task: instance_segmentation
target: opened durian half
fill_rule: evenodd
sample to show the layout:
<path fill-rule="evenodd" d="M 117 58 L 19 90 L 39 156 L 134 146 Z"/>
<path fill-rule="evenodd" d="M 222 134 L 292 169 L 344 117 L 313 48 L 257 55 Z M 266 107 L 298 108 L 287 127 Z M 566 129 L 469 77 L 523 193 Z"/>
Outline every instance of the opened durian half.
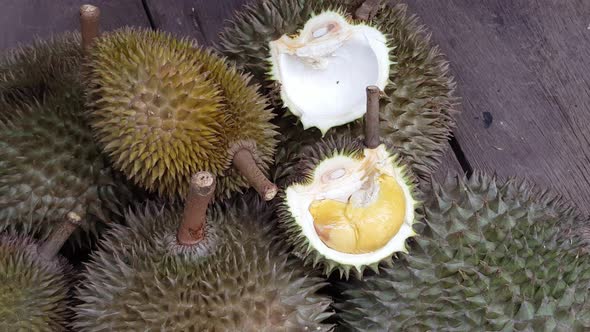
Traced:
<path fill-rule="evenodd" d="M 367 266 L 376 271 L 380 263 L 391 264 L 391 258 L 396 252 L 406 252 L 406 239 L 416 234 L 412 227 L 416 218 L 415 211 L 416 202 L 412 179 L 398 158 L 387 150 L 379 141 L 378 135 L 372 134 L 378 127 L 377 119 L 374 115 L 378 115 L 378 94 L 367 93 L 371 110 L 367 112 L 367 134 L 364 143 L 346 136 L 325 139 L 305 148 L 299 158 L 296 170 L 297 178 L 285 187 L 280 213 L 280 221 L 286 232 L 289 242 L 294 246 L 295 254 L 314 266 L 321 266 L 328 276 L 333 270 L 338 270 L 341 276 L 348 278 L 351 269 L 360 277 Z M 377 86 L 372 90 L 378 92 Z"/>
<path fill-rule="evenodd" d="M 278 123 L 289 122 L 280 132 L 288 137 L 314 136 L 316 140 L 323 136 L 337 133 L 358 136 L 362 133 L 362 121 L 352 121 L 363 117 L 363 87 L 374 84 L 384 91 L 380 114 L 380 123 L 383 143 L 405 159 L 416 176 L 426 179 L 438 164 L 455 123 L 452 117 L 456 111 L 456 99 L 453 95 L 454 85 L 446 60 L 437 47 L 431 44 L 428 35 L 414 16 L 407 14 L 405 4 L 385 5 L 382 0 L 370 18 L 362 22 L 351 18 L 360 1 L 344 0 L 315 0 L 301 1 L 279 0 L 258 0 L 250 3 L 233 17 L 220 36 L 219 50 L 240 68 L 250 72 L 264 88 L 274 105 Z M 284 173 L 281 166 L 289 162 L 288 158 L 294 150 L 292 142 L 280 143 L 277 158 L 278 173 Z M 285 118 L 294 114 L 303 125 Z M 289 113 L 282 111 L 286 105 Z"/>
<path fill-rule="evenodd" d="M 323 134 L 332 127 L 342 125 L 362 117 L 365 112 L 366 97 L 363 91 L 366 86 L 374 85 L 383 90 L 388 83 L 390 64 L 389 49 L 386 36 L 378 30 L 367 25 L 350 23 L 340 13 L 333 11 L 326 11 L 308 20 L 300 33 L 295 37 L 284 35 L 280 38 L 269 43 L 272 68 L 272 77 L 279 83 L 282 100 L 292 113 L 299 116 L 304 128 L 317 127 Z"/>

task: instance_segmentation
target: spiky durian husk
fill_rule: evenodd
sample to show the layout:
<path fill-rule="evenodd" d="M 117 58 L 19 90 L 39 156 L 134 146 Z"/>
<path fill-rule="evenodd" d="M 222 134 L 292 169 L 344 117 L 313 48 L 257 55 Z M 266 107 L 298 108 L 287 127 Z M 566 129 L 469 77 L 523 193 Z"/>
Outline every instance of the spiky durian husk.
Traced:
<path fill-rule="evenodd" d="M 5 331 L 65 331 L 68 318 L 71 316 L 68 302 L 69 281 L 66 275 L 72 270 L 61 256 L 49 262 L 43 260 L 38 256 L 36 243 L 28 238 L 20 236 L 4 234 L 0 238 L 0 330 Z"/>
<path fill-rule="evenodd" d="M 579 222 L 576 211 L 565 207 L 550 194 L 536 192 L 528 184 L 512 179 L 503 184 L 498 184 L 495 178 L 477 173 L 469 181 L 460 177 L 449 179 L 443 186 L 434 183 L 424 208 L 426 217 L 424 236 L 416 237 L 408 255 L 404 254 L 391 268 L 384 268 L 381 274 L 366 278 L 365 282 L 342 285 L 347 300 L 341 305 L 339 317 L 344 327 L 358 331 L 438 330 L 447 331 L 555 331 L 584 331 L 590 329 L 590 258 L 581 252 L 580 242 L 562 236 L 561 228 L 574 226 Z"/>
<path fill-rule="evenodd" d="M 80 44 L 80 37 L 78 33 L 65 33 L 46 40 L 37 39 L 33 44 L 15 48 L 4 53 L 0 58 L 0 98 L 9 103 L 27 101 L 31 98 L 44 99 L 47 94 L 59 92 L 67 93 L 71 85 L 78 85 L 80 81 L 80 68 L 83 57 L 83 53 Z"/>
<path fill-rule="evenodd" d="M 379 262 L 370 263 L 359 267 L 343 264 L 327 258 L 311 246 L 300 225 L 296 222 L 286 201 L 285 191 L 280 191 L 279 196 L 281 202 L 278 206 L 278 220 L 287 242 L 292 246 L 292 253 L 303 260 L 305 264 L 322 270 L 325 275 L 330 276 L 333 272 L 338 271 L 339 277 L 348 279 L 352 270 L 357 279 L 362 279 L 364 273 L 367 268 L 377 272 L 380 264 L 391 266 L 391 257 L 397 253 L 392 252 L 389 256 Z M 292 175 L 285 182 L 285 188 L 295 184 L 300 184 L 312 181 L 314 172 L 318 165 L 322 162 L 338 155 L 343 155 L 355 158 L 362 158 L 364 146 L 362 141 L 345 136 L 337 136 L 324 139 L 302 148 L 302 152 L 292 159 L 294 162 Z M 396 156 L 394 160 L 395 168 L 402 170 L 404 183 L 409 187 L 416 202 L 419 194 L 415 188 L 416 181 L 412 175 L 406 171 L 406 167 Z"/>
<path fill-rule="evenodd" d="M 325 311 L 332 301 L 315 293 L 325 284 L 322 280 L 312 276 L 289 257 L 283 245 L 273 240 L 272 225 L 269 221 L 270 211 L 262 211 L 258 207 L 244 205 L 240 208 L 232 207 L 214 208 L 209 214 L 205 237 L 204 253 L 189 249 L 178 249 L 174 236 L 183 213 L 148 206 L 141 212 L 128 215 L 129 228 L 115 226 L 102 244 L 102 249 L 94 253 L 92 262 L 88 264 L 83 288 L 79 289 L 78 298 L 83 303 L 77 307 L 74 327 L 80 331 L 126 330 L 135 331 L 150 329 L 176 331 L 287 331 L 296 330 L 327 331 L 331 326 L 320 323 L 331 314 Z"/>
<path fill-rule="evenodd" d="M 130 195 L 129 188 L 111 168 L 94 142 L 90 130 L 83 117 L 84 97 L 80 91 L 69 91 L 69 96 L 46 96 L 46 100 L 39 102 L 33 100 L 19 105 L 0 105 L 0 230 L 11 230 L 34 235 L 44 240 L 50 233 L 56 222 L 61 222 L 68 212 L 75 212 L 86 220 L 71 238 L 78 246 L 90 235 L 95 235 L 98 226 L 103 222 L 111 222 L 116 215 L 122 215 L 122 209 Z"/>
<path fill-rule="evenodd" d="M 415 174 L 423 178 L 428 176 L 436 167 L 447 145 L 448 138 L 455 123 L 452 117 L 455 112 L 454 83 L 448 71 L 447 62 L 437 48 L 432 46 L 422 26 L 418 25 L 415 17 L 406 15 L 406 6 L 400 4 L 392 7 L 383 5 L 367 24 L 376 27 L 390 37 L 391 51 L 395 64 L 391 67 L 390 76 L 391 83 L 385 91 L 390 100 L 381 110 L 381 131 L 384 143 L 408 160 Z M 278 38 L 282 35 L 295 33 L 314 15 L 326 10 L 334 10 L 351 14 L 359 1 L 335 0 L 270 0 L 256 2 L 247 6 L 243 11 L 237 14 L 230 24 L 221 34 L 218 49 L 239 67 L 252 73 L 257 81 L 261 83 L 273 97 L 273 101 L 277 107 L 281 106 L 277 91 L 279 87 L 269 76 L 269 42 Z M 347 133 L 357 136 L 362 133 L 362 121 L 357 121 L 350 125 L 331 129 L 328 133 L 335 131 L 342 134 Z M 302 125 L 290 127 L 290 131 L 303 132 Z M 318 130 L 310 129 L 314 134 L 318 139 L 322 136 Z M 278 165 L 284 164 L 284 160 L 278 160 Z"/>
<path fill-rule="evenodd" d="M 231 193 L 247 186 L 245 180 L 231 169 L 231 157 L 228 152 L 237 141 L 243 140 L 253 143 L 256 149 L 260 166 L 265 170 L 273 154 L 275 144 L 273 127 L 269 122 L 273 114 L 266 108 L 265 99 L 257 93 L 256 87 L 247 85 L 250 79 L 207 50 L 195 48 L 189 40 L 178 40 L 167 34 L 148 30 L 122 29 L 98 39 L 91 53 L 90 69 L 92 86 L 90 92 L 92 102 L 91 125 L 98 139 L 117 167 L 136 183 L 147 189 L 169 197 L 185 197 L 190 176 L 200 170 L 207 170 L 219 177 L 217 194 L 226 197 Z"/>

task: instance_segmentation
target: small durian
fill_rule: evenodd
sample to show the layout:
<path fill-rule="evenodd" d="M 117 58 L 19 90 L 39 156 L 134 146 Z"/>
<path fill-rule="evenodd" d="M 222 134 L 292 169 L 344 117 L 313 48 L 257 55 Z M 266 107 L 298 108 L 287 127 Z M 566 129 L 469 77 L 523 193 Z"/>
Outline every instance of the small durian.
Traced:
<path fill-rule="evenodd" d="M 397 157 L 389 152 L 379 141 L 378 130 L 378 86 L 368 88 L 370 110 L 366 114 L 367 134 L 365 138 L 365 149 L 361 142 L 344 136 L 334 139 L 326 139 L 306 147 L 299 156 L 295 179 L 285 187 L 279 214 L 279 220 L 288 242 L 293 246 L 294 253 L 310 265 L 320 266 L 327 275 L 336 269 L 342 277 L 348 278 L 352 269 L 360 279 L 366 267 L 377 270 L 380 263 L 389 264 L 394 253 L 406 252 L 406 240 L 415 234 L 414 230 L 416 197 L 413 180 Z"/>
<path fill-rule="evenodd" d="M 378 275 L 368 276 L 362 282 L 342 283 L 344 301 L 338 304 L 339 317 L 344 331 L 590 331 L 590 257 L 579 239 L 564 236 L 563 228 L 582 227 L 582 221 L 575 209 L 568 207 L 550 193 L 537 191 L 527 183 L 512 179 L 502 184 L 493 177 L 477 172 L 471 179 L 449 177 L 444 184 L 433 183 L 424 206 L 425 220 L 419 235 L 410 246 L 409 253 L 400 255 L 391 268 L 383 268 Z"/>
<path fill-rule="evenodd" d="M 301 1 L 279 0 L 259 0 L 250 4 L 235 16 L 221 34 L 217 49 L 240 68 L 250 72 L 269 94 L 277 109 L 284 106 L 300 118 L 304 128 L 314 126 L 320 129 L 316 136 L 321 137 L 335 131 L 341 134 L 350 132 L 354 138 L 362 131 L 362 121 L 351 121 L 362 117 L 365 98 L 360 87 L 376 84 L 384 93 L 384 103 L 381 108 L 380 121 L 383 143 L 395 151 L 407 161 L 416 175 L 425 179 L 436 168 L 455 124 L 453 117 L 457 101 L 453 94 L 455 85 L 449 73 L 447 62 L 437 48 L 430 44 L 429 38 L 414 16 L 407 16 L 405 5 L 380 5 L 368 20 L 362 22 L 349 18 L 356 4 L 346 0 L 317 0 Z M 302 126 L 293 126 L 287 130 L 299 132 L 292 136 L 301 136 Z M 348 122 L 348 126 L 338 126 Z"/>
<path fill-rule="evenodd" d="M 222 58 L 203 48 L 198 48 L 187 39 L 179 40 L 163 32 L 127 28 L 106 34 L 96 39 L 90 53 L 89 69 L 91 85 L 89 92 L 91 103 L 90 122 L 96 137 L 117 168 L 138 185 L 168 198 L 186 197 L 190 176 L 197 170 L 208 170 L 218 177 L 217 196 L 224 198 L 251 185 L 267 199 L 272 199 L 278 190 L 264 175 L 272 159 L 276 143 L 274 126 L 269 122 L 273 116 L 264 97 L 258 94 L 256 85 L 249 85 L 250 77 L 239 72 Z"/>
<path fill-rule="evenodd" d="M 275 227 L 271 222 L 272 210 L 238 201 L 225 205 L 217 204 L 207 212 L 206 208 L 213 195 L 215 179 L 210 172 L 199 172 L 193 176 L 184 212 L 147 205 L 143 211 L 127 214 L 128 227 L 115 225 L 87 265 L 77 297 L 81 304 L 77 306 L 74 327 L 78 331 L 139 331 L 150 330 L 183 331 L 329 331 L 333 326 L 321 322 L 332 315 L 327 310 L 332 301 L 316 292 L 326 284 L 323 280 L 306 271 L 289 254 L 284 244 L 276 240 Z"/>
<path fill-rule="evenodd" d="M 69 294 L 72 281 L 70 277 L 72 269 L 65 259 L 57 254 L 68 237 L 80 223 L 81 219 L 75 213 L 71 212 L 60 226 L 56 227 L 50 238 L 45 243 L 40 244 L 28 237 L 14 233 L 7 233 L 0 235 L 0 331 L 66 331 L 68 322 L 72 315 L 70 305 Z"/>

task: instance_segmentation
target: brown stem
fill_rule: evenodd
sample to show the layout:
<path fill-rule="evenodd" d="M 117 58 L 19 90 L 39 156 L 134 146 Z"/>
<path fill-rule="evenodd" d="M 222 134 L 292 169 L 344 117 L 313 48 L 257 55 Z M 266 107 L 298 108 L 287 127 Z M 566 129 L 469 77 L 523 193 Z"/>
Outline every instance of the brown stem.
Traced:
<path fill-rule="evenodd" d="M 240 149 L 233 155 L 233 164 L 238 170 L 248 181 L 253 188 L 267 201 L 271 200 L 276 196 L 278 189 L 276 185 L 266 178 L 256 163 L 251 152 L 247 149 Z"/>
<path fill-rule="evenodd" d="M 80 7 L 80 21 L 82 40 L 82 44 L 84 51 L 88 51 L 91 45 L 94 40 L 99 34 L 99 23 L 100 11 L 98 7 L 89 4 L 85 4 Z"/>
<path fill-rule="evenodd" d="M 366 88 L 367 98 L 367 109 L 365 115 L 365 144 L 367 148 L 373 149 L 377 147 L 380 143 L 379 126 L 380 126 L 379 119 L 379 101 L 380 89 L 376 86 L 369 86 Z"/>
<path fill-rule="evenodd" d="M 365 21 L 373 17 L 373 16 L 377 10 L 379 3 L 380 0 L 365 0 L 359 7 L 355 12 L 355 18 L 361 20 L 365 20 Z"/>
<path fill-rule="evenodd" d="M 53 259 L 57 254 L 63 245 L 70 236 L 75 229 L 81 224 L 81 217 L 77 214 L 73 212 L 69 212 L 66 217 L 66 221 L 62 222 L 53 232 L 45 242 L 38 248 L 38 252 L 41 257 L 49 261 Z"/>
<path fill-rule="evenodd" d="M 207 208 L 213 196 L 216 185 L 215 177 L 209 172 L 202 171 L 193 175 L 191 179 L 189 193 L 185 203 L 183 219 L 177 233 L 177 240 L 179 244 L 186 245 L 193 245 L 199 242 L 204 237 L 204 227 L 206 220 Z"/>

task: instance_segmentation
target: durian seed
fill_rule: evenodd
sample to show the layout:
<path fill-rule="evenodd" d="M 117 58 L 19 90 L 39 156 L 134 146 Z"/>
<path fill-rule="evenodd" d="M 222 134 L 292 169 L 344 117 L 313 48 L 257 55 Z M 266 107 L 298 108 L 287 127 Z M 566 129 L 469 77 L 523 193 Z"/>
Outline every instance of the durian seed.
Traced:
<path fill-rule="evenodd" d="M 204 235 L 203 232 L 206 219 L 207 207 L 211 201 L 216 185 L 215 177 L 209 172 L 203 171 L 195 173 L 191 178 L 189 193 L 185 205 L 183 219 L 177 233 L 177 240 L 180 245 L 193 245 L 201 241 Z"/>
<path fill-rule="evenodd" d="M 367 98 L 367 109 L 365 115 L 365 144 L 367 148 L 373 149 L 378 147 L 380 143 L 379 126 L 380 126 L 379 119 L 379 99 L 380 89 L 376 86 L 369 86 L 366 88 Z"/>
<path fill-rule="evenodd" d="M 69 212 L 66 217 L 66 220 L 58 227 L 56 229 L 44 243 L 39 247 L 38 252 L 40 256 L 44 259 L 48 261 L 52 260 L 57 254 L 63 245 L 70 236 L 75 229 L 81 224 L 81 217 L 74 212 Z"/>
<path fill-rule="evenodd" d="M 277 186 L 267 179 L 256 163 L 252 155 L 252 152 L 244 148 L 237 151 L 234 155 L 233 160 L 233 164 L 248 181 L 253 188 L 267 201 L 272 200 L 276 195 L 278 191 Z"/>
<path fill-rule="evenodd" d="M 84 51 L 87 51 L 90 47 L 95 38 L 99 36 L 99 23 L 100 11 L 98 7 L 89 4 L 85 4 L 80 7 L 80 24 L 81 28 L 82 44 Z"/>
<path fill-rule="evenodd" d="M 379 0 L 365 0 L 359 7 L 355 12 L 355 19 L 364 20 L 368 20 L 372 18 L 372 17 L 376 12 L 378 8 L 379 2 Z"/>

